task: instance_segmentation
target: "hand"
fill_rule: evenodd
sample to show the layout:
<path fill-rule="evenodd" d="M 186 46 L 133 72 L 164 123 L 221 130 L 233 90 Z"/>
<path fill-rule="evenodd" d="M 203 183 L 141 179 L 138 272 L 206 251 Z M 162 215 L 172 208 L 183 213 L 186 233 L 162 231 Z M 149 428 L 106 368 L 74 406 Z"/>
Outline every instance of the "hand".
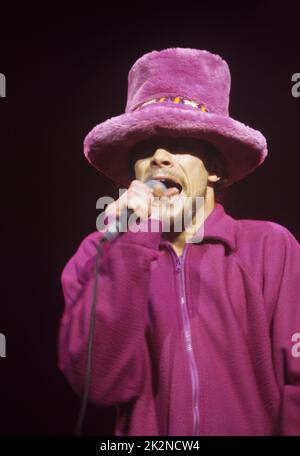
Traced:
<path fill-rule="evenodd" d="M 127 208 L 132 209 L 137 216 L 143 220 L 148 219 L 150 215 L 152 219 L 162 220 L 162 219 L 166 213 L 166 206 L 168 205 L 170 197 L 179 191 L 175 188 L 171 188 L 163 191 L 159 184 L 153 189 L 143 182 L 136 179 L 132 181 L 129 187 L 118 200 L 108 205 L 105 211 L 107 216 L 112 215 L 119 219 L 121 213 Z"/>
<path fill-rule="evenodd" d="M 132 209 L 137 216 L 144 220 L 148 218 L 151 213 L 151 205 L 150 203 L 153 198 L 152 190 L 149 186 L 142 182 L 136 179 L 132 181 L 128 189 L 122 195 L 119 199 L 107 206 L 105 212 L 107 216 L 112 215 L 118 219 L 125 208 Z"/>

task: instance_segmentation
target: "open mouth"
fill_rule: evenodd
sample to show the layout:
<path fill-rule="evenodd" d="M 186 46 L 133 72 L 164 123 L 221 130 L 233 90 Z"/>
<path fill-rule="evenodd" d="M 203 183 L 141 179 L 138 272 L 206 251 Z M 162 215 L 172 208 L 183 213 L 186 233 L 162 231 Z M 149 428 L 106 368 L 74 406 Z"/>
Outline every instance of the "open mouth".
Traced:
<path fill-rule="evenodd" d="M 154 180 L 157 180 L 163 183 L 167 188 L 168 189 L 173 188 L 177 188 L 180 194 L 183 188 L 182 186 L 177 179 L 168 177 L 164 177 L 156 176 L 158 177 L 153 177 Z"/>

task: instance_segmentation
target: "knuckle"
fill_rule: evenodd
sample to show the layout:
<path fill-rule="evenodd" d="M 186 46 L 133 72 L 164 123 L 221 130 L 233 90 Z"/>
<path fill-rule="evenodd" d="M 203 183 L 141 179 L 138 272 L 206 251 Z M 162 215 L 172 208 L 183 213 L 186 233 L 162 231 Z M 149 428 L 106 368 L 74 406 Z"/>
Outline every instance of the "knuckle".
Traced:
<path fill-rule="evenodd" d="M 148 185 L 143 182 L 139 180 L 136 179 L 132 181 L 131 185 L 136 189 L 137 189 L 141 190 L 145 192 L 146 191 L 148 192 L 150 189 Z"/>

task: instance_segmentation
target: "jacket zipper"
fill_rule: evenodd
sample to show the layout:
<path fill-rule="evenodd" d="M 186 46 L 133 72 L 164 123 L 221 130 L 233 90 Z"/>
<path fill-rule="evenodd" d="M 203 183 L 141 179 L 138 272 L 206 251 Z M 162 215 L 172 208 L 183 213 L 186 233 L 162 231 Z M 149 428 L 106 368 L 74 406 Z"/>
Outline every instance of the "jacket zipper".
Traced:
<path fill-rule="evenodd" d="M 191 328 L 187 305 L 187 301 L 186 297 L 184 273 L 184 266 L 185 258 L 187 250 L 187 245 L 184 247 L 183 256 L 179 258 L 171 246 L 169 247 L 175 257 L 176 261 L 176 272 L 179 279 L 180 300 L 180 304 L 181 312 L 184 328 L 184 332 L 186 344 L 186 350 L 190 369 L 192 388 L 193 416 L 193 430 L 192 435 L 199 435 L 199 383 L 198 375 L 193 348 L 192 341 Z"/>

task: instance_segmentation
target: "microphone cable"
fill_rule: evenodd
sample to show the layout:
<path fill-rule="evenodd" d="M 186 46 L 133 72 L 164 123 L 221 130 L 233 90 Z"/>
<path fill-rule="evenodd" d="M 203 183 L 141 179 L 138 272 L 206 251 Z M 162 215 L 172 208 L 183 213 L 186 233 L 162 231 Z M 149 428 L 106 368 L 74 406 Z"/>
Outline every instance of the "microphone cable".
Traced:
<path fill-rule="evenodd" d="M 90 320 L 88 342 L 87 358 L 86 371 L 86 375 L 83 395 L 80 410 L 78 416 L 74 436 L 81 436 L 82 434 L 83 421 L 85 416 L 91 382 L 92 362 L 93 340 L 94 334 L 96 311 L 97 292 L 98 286 L 98 277 L 99 273 L 100 259 L 103 254 L 103 245 L 106 240 L 105 238 L 102 238 L 99 243 L 97 247 L 97 253 L 95 262 L 94 275 L 95 275 L 94 282 L 92 302 L 91 310 L 90 315 Z"/>

